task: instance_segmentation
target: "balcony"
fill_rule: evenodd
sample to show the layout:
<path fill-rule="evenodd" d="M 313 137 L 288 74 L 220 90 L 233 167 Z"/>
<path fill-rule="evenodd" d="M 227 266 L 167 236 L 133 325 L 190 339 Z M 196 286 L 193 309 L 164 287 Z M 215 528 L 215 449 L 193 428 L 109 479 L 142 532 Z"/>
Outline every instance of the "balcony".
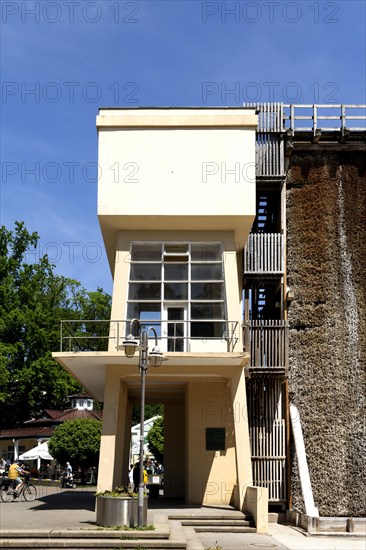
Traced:
<path fill-rule="evenodd" d="M 240 324 L 236 321 L 208 320 L 180 321 L 159 321 L 155 320 L 140 321 L 142 328 L 153 327 L 157 333 L 161 350 L 165 352 L 182 353 L 222 353 L 243 351 L 240 347 Z M 98 352 L 115 351 L 129 331 L 130 320 L 62 320 L 61 324 L 60 337 L 60 351 L 76 353 L 81 352 Z"/>
<path fill-rule="evenodd" d="M 244 276 L 279 276 L 284 274 L 284 238 L 283 234 L 277 233 L 251 233 L 244 248 Z"/>

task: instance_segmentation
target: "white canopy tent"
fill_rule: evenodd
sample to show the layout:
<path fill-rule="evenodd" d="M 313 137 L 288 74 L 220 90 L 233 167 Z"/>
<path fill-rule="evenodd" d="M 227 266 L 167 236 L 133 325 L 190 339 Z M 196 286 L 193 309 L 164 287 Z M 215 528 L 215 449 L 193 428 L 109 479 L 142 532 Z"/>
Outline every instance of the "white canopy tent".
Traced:
<path fill-rule="evenodd" d="M 48 445 L 47 441 L 39 444 L 35 447 L 27 451 L 19 456 L 19 460 L 37 460 L 37 468 L 40 469 L 40 463 L 41 459 L 48 460 L 53 460 L 53 457 L 49 454 Z"/>

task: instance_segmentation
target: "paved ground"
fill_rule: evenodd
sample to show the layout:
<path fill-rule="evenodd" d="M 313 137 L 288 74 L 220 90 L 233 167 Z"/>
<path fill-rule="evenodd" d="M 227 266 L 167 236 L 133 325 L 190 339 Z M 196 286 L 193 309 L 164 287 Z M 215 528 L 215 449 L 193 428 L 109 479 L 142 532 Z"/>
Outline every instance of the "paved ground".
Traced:
<path fill-rule="evenodd" d="M 89 529 L 95 527 L 94 488 L 70 490 L 65 490 L 46 487 L 40 487 L 38 499 L 32 503 L 20 502 L 0 503 L 0 529 L 14 529 L 18 528 L 27 529 Z M 199 533 L 198 535 L 205 548 L 214 547 L 219 544 L 223 550 L 308 550 L 365 550 L 366 542 L 365 538 L 339 536 L 335 537 L 323 536 L 319 537 L 307 536 L 292 527 L 273 523 L 270 527 L 269 536 L 253 534 L 227 533 Z M 178 501 L 167 501 L 162 498 L 149 500 L 148 523 L 154 523 L 154 514 L 159 513 L 169 514 L 180 513 L 194 514 L 199 513 L 213 514 L 215 510 L 219 513 L 232 513 L 232 509 L 211 507 L 195 507 L 187 506 Z"/>

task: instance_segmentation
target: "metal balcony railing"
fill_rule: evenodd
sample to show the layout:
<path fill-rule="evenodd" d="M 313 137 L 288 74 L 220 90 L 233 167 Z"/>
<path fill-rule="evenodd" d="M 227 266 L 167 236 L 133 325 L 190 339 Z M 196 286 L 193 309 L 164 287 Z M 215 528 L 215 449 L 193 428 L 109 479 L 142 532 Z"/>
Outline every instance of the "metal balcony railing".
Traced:
<path fill-rule="evenodd" d="M 224 352 L 243 351 L 236 348 L 240 339 L 240 324 L 236 321 L 210 320 L 202 319 L 188 321 L 184 320 L 174 321 L 158 321 L 153 319 L 140 321 L 142 330 L 152 326 L 157 333 L 161 350 L 167 352 Z M 60 332 L 60 352 L 83 352 L 114 351 L 130 331 L 130 320 L 62 320 Z"/>

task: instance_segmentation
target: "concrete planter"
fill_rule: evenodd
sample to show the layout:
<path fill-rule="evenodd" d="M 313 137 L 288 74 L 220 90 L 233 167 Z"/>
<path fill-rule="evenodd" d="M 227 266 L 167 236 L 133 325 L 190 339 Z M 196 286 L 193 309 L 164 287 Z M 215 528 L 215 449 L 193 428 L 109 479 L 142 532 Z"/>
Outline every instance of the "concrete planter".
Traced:
<path fill-rule="evenodd" d="M 108 527 L 120 526 L 135 527 L 138 525 L 138 497 L 122 497 L 104 496 L 96 496 L 96 521 L 97 525 Z M 144 497 L 143 518 L 143 524 L 147 525 L 147 509 L 148 497 Z"/>

